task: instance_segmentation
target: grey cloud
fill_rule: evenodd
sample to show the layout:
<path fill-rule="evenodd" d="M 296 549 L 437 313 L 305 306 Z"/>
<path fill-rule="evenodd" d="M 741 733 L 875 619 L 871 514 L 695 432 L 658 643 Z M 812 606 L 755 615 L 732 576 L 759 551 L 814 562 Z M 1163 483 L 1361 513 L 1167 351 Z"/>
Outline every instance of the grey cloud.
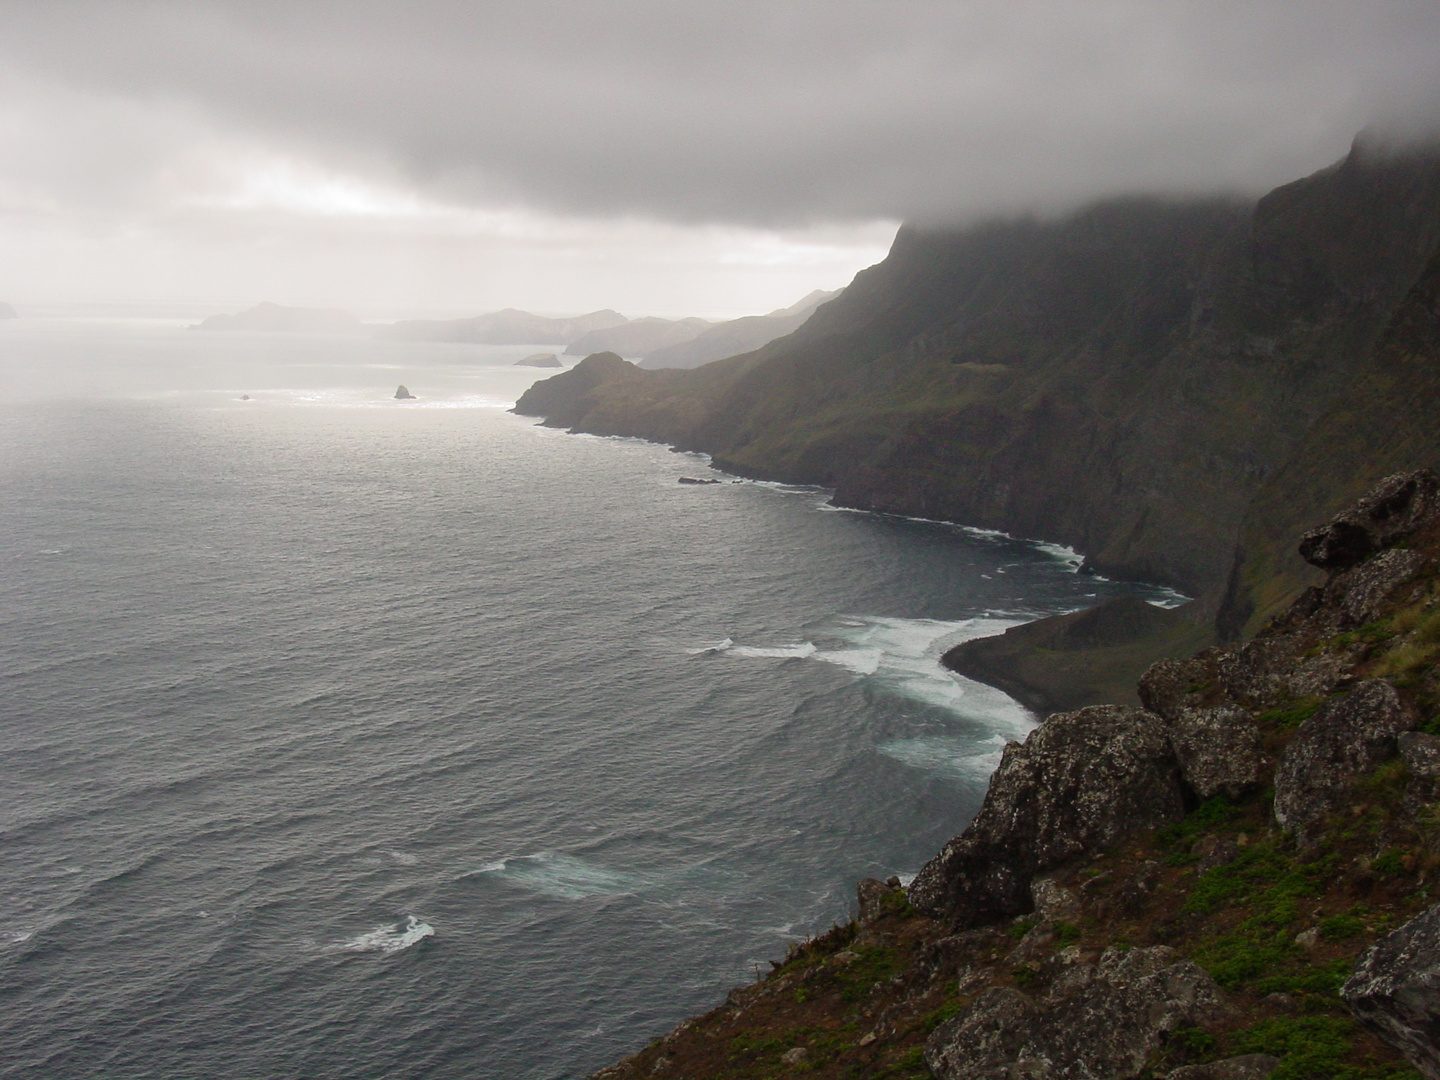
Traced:
<path fill-rule="evenodd" d="M 164 130 L 99 141 L 84 121 L 53 110 L 56 139 L 92 139 L 75 161 L 49 160 L 41 178 L 68 199 L 105 177 L 86 157 L 113 155 L 135 186 L 164 172 L 162 144 L 181 154 L 196 116 L 218 133 L 403 182 L 444 200 L 480 204 L 515 203 L 555 212 L 757 224 L 884 218 L 959 220 L 989 213 L 1055 209 L 1114 192 L 1257 191 L 1328 162 L 1368 123 L 1427 131 L 1440 113 L 1440 7 L 1431 0 L 1210 3 L 1159 0 L 878 2 L 633 0 L 620 3 L 104 3 L 0 3 L 0 59 L 32 96 L 85 95 L 133 119 L 134 109 L 151 109 Z"/>

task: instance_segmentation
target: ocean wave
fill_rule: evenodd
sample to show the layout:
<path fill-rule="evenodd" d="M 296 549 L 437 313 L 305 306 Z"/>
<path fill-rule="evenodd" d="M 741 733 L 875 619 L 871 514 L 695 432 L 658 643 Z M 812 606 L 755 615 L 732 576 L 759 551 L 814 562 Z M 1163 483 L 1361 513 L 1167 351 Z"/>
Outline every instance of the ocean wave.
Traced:
<path fill-rule="evenodd" d="M 819 648 L 811 642 L 805 641 L 797 644 L 771 647 L 757 646 L 738 646 L 732 645 L 725 650 L 727 655 L 740 658 L 773 658 L 778 659 L 805 658 L 815 655 Z"/>
<path fill-rule="evenodd" d="M 968 716 L 973 711 L 966 700 L 979 686 L 948 671 L 939 660 L 947 649 L 965 640 L 997 634 L 1023 620 L 1019 618 L 989 617 L 952 621 L 853 615 L 826 629 L 827 635 L 846 643 L 847 647 L 825 649 L 808 640 L 797 644 L 771 647 L 734 645 L 709 647 L 731 658 L 812 658 L 844 669 L 891 694 Z M 1005 714 L 1000 726 L 1010 730 L 1028 725 L 1028 715 L 1017 704 L 1010 708 L 987 701 L 983 712 Z M 999 701 L 1010 700 L 996 695 Z"/>
<path fill-rule="evenodd" d="M 875 749 L 880 753 L 909 767 L 962 781 L 982 780 L 988 777 L 998 765 L 1006 739 L 999 734 L 978 744 L 974 739 L 938 734 L 928 734 L 912 737 L 887 740 L 876 744 Z"/>
<path fill-rule="evenodd" d="M 716 644 L 691 648 L 684 650 L 691 655 L 702 655 L 723 652 L 729 649 L 734 643 L 732 638 L 726 637 Z"/>
<path fill-rule="evenodd" d="M 536 854 L 509 858 L 490 863 L 476 870 L 473 874 L 492 874 L 510 884 L 557 899 L 576 900 L 589 897 L 632 894 L 644 887 L 645 882 L 637 876 L 575 855 L 553 852 L 541 852 Z"/>
<path fill-rule="evenodd" d="M 402 951 L 435 934 L 434 927 L 410 914 L 403 926 L 399 923 L 379 926 L 340 944 L 339 948 L 353 952 L 378 952 L 390 954 Z"/>

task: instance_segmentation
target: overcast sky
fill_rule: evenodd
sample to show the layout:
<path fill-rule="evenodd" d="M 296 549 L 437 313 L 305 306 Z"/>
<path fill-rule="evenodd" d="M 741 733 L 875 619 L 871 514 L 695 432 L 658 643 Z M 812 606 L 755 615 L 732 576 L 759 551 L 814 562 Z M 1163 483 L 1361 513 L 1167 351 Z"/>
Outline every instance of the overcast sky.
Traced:
<path fill-rule="evenodd" d="M 1440 126 L 1440 4 L 1433 0 L 1314 2 L 1099 0 L 599 2 L 168 2 L 0 1 L 0 297 L 21 306 L 68 301 L 139 301 L 228 306 L 259 301 L 338 304 L 372 317 L 421 312 L 474 313 L 510 305 L 555 313 L 614 306 L 628 314 L 739 314 L 782 306 L 814 288 L 835 288 L 883 255 L 899 221 L 960 223 L 998 214 L 1059 211 L 1110 193 L 1258 193 L 1337 159 L 1365 125 L 1421 134 Z"/>

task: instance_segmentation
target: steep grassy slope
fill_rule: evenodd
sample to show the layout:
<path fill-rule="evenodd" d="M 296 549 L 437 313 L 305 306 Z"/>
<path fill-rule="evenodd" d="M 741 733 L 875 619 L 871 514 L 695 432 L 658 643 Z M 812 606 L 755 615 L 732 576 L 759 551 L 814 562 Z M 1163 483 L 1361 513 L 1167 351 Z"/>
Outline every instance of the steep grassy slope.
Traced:
<path fill-rule="evenodd" d="M 955 232 L 902 230 L 890 254 L 796 332 L 758 351 L 689 371 L 577 370 L 535 387 L 516 410 L 580 431 L 645 437 L 712 453 L 718 465 L 739 473 L 833 486 L 843 505 L 960 521 L 1075 545 L 1101 571 L 1167 583 L 1205 598 L 1200 621 L 1230 635 L 1282 604 L 1310 577 L 1281 552 L 1295 522 L 1325 516 L 1378 470 L 1362 457 L 1391 436 L 1379 431 L 1406 402 L 1404 364 L 1424 366 L 1429 355 L 1400 347 L 1401 328 L 1417 321 L 1415 289 L 1440 240 L 1440 152 L 1385 152 L 1358 144 L 1345 161 L 1249 203 L 1117 200 L 1058 221 L 1015 221 Z M 1432 444 L 1417 435 L 1391 447 L 1407 467 L 1435 463 Z"/>

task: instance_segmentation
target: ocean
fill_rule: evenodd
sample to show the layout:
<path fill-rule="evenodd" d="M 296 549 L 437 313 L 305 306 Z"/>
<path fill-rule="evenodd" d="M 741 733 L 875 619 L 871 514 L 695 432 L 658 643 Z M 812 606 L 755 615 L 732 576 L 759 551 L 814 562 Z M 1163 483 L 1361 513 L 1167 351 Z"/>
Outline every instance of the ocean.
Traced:
<path fill-rule="evenodd" d="M 949 644 L 1127 592 L 1165 602 L 1163 591 L 1079 574 L 1074 552 L 988 532 L 830 508 L 825 491 L 727 478 L 700 457 L 637 441 L 565 435 L 507 410 L 541 371 L 511 365 L 543 345 L 504 347 L 203 333 L 169 321 L 55 319 L 0 322 L 0 1077 L 65 1078 L 572 1078 L 600 1068 L 723 998 L 799 939 L 849 917 L 857 878 L 911 874 L 973 815 L 1004 742 L 1024 736 L 1034 720 L 1004 695 L 946 672 L 937 659 Z M 392 399 L 402 382 L 418 400 Z"/>

